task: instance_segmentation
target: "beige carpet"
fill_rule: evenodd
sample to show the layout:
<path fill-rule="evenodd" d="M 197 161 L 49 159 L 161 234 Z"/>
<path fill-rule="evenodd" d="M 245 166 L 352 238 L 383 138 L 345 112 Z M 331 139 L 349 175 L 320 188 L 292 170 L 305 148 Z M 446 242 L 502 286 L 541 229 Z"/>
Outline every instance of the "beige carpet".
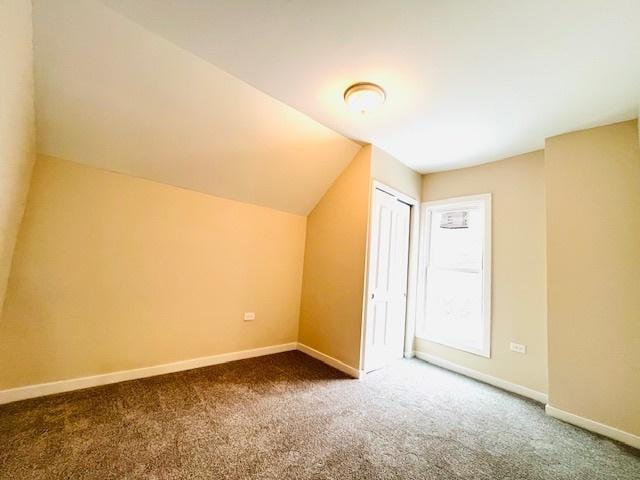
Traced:
<path fill-rule="evenodd" d="M 640 452 L 547 417 L 541 405 L 416 360 L 402 361 L 391 367 L 368 375 L 363 381 L 351 380 L 298 351 L 0 406 L 0 479 L 475 479 L 515 479 L 640 480 Z"/>

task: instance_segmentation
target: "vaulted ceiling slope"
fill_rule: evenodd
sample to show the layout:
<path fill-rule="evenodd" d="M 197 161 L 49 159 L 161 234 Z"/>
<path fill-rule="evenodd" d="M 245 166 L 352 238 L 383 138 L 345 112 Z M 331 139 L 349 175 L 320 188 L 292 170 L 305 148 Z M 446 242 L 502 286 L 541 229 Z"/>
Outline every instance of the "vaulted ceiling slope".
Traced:
<path fill-rule="evenodd" d="M 191 0 L 102 0 L 110 6 L 214 64 L 349 137 L 377 145 L 411 167 L 424 172 L 476 164 L 544 147 L 544 138 L 577 129 L 631 119 L 637 115 L 640 90 L 640 0 L 326 0 L 320 1 L 258 0 L 211 1 Z M 341 97 L 344 87 L 358 80 L 375 81 L 386 88 L 389 100 L 383 109 L 365 118 L 345 112 Z"/>
<path fill-rule="evenodd" d="M 307 214 L 359 149 L 359 145 L 292 108 L 237 79 L 203 59 L 148 30 L 96 0 L 34 0 L 34 31 L 38 151 L 48 155 L 237 200 L 299 214 Z"/>

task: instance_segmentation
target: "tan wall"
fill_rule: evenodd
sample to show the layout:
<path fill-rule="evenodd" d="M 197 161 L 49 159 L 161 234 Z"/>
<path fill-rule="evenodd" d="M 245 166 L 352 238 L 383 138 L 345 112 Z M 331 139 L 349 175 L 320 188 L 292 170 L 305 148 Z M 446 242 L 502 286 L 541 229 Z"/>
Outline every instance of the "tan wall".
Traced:
<path fill-rule="evenodd" d="M 481 193 L 492 193 L 492 351 L 490 359 L 464 352 L 416 338 L 415 347 L 417 351 L 428 353 L 477 371 L 541 392 L 547 392 L 546 264 L 546 242 L 544 175 L 544 152 L 538 151 L 475 167 L 425 175 L 423 179 L 423 202 Z M 509 351 L 511 341 L 527 345 L 527 353 L 523 355 Z"/>
<path fill-rule="evenodd" d="M 33 56 L 31 5 L 30 0 L 3 0 L 0 4 L 0 312 L 1 312 L 17 234 L 24 209 L 34 157 Z"/>
<path fill-rule="evenodd" d="M 371 146 L 371 177 L 419 201 L 421 196 L 422 188 L 422 176 L 379 148 Z"/>
<path fill-rule="evenodd" d="M 354 368 L 360 368 L 360 342 L 361 336 L 367 224 L 369 205 L 371 146 L 365 146 L 354 158 L 350 164 L 329 189 L 307 218 L 307 227 L 303 285 L 301 303 L 299 341 Z"/>
<path fill-rule="evenodd" d="M 557 408 L 640 436 L 640 151 L 636 122 L 626 122 L 549 138 L 546 143 L 546 175 L 548 234 L 549 368 L 549 403 Z"/>
<path fill-rule="evenodd" d="M 47 157 L 40 158 L 35 169 L 31 189 L 15 255 L 3 320 L 0 324 L 0 389 L 153 365 L 197 357 L 296 341 L 305 233 L 305 217 L 228 200 Z M 256 311 L 255 322 L 243 322 L 243 311 Z"/>

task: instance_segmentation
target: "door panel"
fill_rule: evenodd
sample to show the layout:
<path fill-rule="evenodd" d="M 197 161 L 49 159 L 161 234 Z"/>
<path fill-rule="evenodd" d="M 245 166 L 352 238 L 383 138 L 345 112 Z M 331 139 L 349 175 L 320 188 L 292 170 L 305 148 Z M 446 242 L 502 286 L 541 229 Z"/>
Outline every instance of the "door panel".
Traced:
<path fill-rule="evenodd" d="M 399 358 L 403 357 L 404 349 L 405 325 L 407 301 L 408 275 L 409 244 L 410 222 L 410 206 L 402 202 L 398 201 L 397 228 L 396 226 L 397 236 L 395 254 L 396 271 L 394 283 L 395 293 L 394 297 L 396 300 L 393 304 L 396 309 L 395 316 L 402 320 L 397 322 L 401 327 L 393 329 L 395 336 L 391 341 L 393 358 Z"/>
<path fill-rule="evenodd" d="M 376 188 L 373 202 L 368 281 L 367 319 L 365 327 L 365 370 L 370 371 L 382 367 L 394 359 L 402 357 L 404 345 L 409 235 L 410 206 L 400 201 L 393 196 Z"/>

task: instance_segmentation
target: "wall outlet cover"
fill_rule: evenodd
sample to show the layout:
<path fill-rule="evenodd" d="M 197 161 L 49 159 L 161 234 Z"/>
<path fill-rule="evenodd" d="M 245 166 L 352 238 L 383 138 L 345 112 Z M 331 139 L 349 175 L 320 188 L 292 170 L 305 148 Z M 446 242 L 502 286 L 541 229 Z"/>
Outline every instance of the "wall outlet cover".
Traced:
<path fill-rule="evenodd" d="M 255 320 L 256 317 L 255 312 L 245 312 L 244 315 L 244 320 L 246 321 L 250 321 Z"/>
<path fill-rule="evenodd" d="M 510 344 L 510 350 L 517 353 L 526 354 L 526 345 L 525 345 L 512 342 Z"/>

